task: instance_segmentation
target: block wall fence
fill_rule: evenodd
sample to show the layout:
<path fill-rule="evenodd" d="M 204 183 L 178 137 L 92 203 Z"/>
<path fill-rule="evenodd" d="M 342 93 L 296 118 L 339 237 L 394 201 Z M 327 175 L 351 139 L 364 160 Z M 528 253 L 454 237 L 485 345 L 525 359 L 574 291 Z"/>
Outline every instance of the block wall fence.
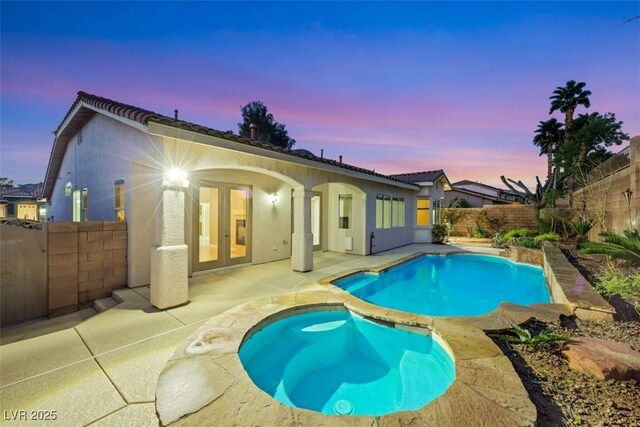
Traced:
<path fill-rule="evenodd" d="M 92 305 L 94 300 L 111 296 L 112 290 L 125 287 L 127 283 L 127 231 L 125 222 L 88 221 L 90 222 L 64 222 L 47 224 L 48 242 L 48 305 L 49 315 L 53 316 L 72 312 Z"/>
<path fill-rule="evenodd" d="M 609 231 L 620 233 L 630 227 L 636 228 L 640 227 L 640 135 L 631 139 L 630 150 L 630 164 L 626 167 L 588 185 L 574 192 L 572 202 L 572 207 L 598 213 L 604 217 L 604 221 Z M 598 235 L 602 230 L 602 225 L 597 223 L 588 235 L 590 240 L 600 240 Z M 628 204 L 623 193 L 628 189 L 632 191 L 631 197 Z"/>
<path fill-rule="evenodd" d="M 535 212 L 535 208 L 533 205 L 513 204 L 511 205 L 487 205 L 482 208 L 449 208 L 447 209 L 466 212 L 466 216 L 453 225 L 453 230 L 463 236 L 472 236 L 476 228 L 476 221 L 482 210 L 486 210 L 489 218 L 504 218 L 505 222 L 501 231 L 507 231 L 512 229 L 524 227 L 534 229 L 538 228 Z"/>

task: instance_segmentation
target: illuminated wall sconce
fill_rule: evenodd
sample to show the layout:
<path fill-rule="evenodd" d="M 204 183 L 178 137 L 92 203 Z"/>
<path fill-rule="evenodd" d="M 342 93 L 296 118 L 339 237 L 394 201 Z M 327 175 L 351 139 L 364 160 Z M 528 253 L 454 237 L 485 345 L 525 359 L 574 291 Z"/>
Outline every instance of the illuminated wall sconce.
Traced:
<path fill-rule="evenodd" d="M 278 201 L 278 194 L 276 193 L 269 195 L 269 200 L 270 200 L 272 204 L 276 204 Z"/>
<path fill-rule="evenodd" d="M 183 187 L 185 188 L 189 187 L 189 182 L 187 173 L 183 170 L 178 168 L 170 168 L 165 174 L 163 178 L 163 186 Z"/>

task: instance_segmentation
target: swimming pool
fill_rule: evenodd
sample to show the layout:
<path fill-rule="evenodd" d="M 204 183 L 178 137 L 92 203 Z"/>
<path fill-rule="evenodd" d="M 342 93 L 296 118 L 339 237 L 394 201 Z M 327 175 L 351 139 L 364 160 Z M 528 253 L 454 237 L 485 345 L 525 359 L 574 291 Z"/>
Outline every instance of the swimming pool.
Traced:
<path fill-rule="evenodd" d="M 437 316 L 476 316 L 488 313 L 496 309 L 502 301 L 522 305 L 551 302 L 542 268 L 513 262 L 503 258 L 473 254 L 450 254 L 445 256 L 431 255 L 424 255 L 379 273 L 359 273 L 333 282 L 333 284 L 368 302 L 385 307 L 419 314 Z"/>
<path fill-rule="evenodd" d="M 403 410 L 416 410 L 444 393 L 455 379 L 454 360 L 427 329 L 422 334 L 375 323 L 345 310 L 322 310 L 301 314 L 294 314 L 269 324 L 251 335 L 240 348 L 239 357 L 251 379 L 260 388 L 284 404 L 332 415 L 368 415 L 377 416 Z"/>

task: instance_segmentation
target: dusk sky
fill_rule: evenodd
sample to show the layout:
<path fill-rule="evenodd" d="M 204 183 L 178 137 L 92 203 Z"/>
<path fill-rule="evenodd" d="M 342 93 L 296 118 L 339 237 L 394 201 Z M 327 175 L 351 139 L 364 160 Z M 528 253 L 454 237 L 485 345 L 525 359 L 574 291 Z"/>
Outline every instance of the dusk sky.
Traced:
<path fill-rule="evenodd" d="M 629 136 L 640 135 L 640 19 L 624 22 L 640 14 L 640 2 L 479 2 L 345 3 L 95 2 L 1 2 L 1 61 L 0 174 L 20 183 L 43 181 L 55 130 L 80 90 L 169 115 L 179 108 L 181 119 L 219 129 L 237 132 L 241 105 L 261 99 L 297 142 L 294 148 L 303 148 L 353 164 L 386 174 L 443 168 L 451 181 L 469 179 L 498 185 L 502 174 L 531 183 L 535 175 L 546 174 L 546 161 L 531 142 L 538 121 L 549 119 L 549 95 L 568 80 L 584 81 L 592 92 L 590 112 L 614 112 Z"/>

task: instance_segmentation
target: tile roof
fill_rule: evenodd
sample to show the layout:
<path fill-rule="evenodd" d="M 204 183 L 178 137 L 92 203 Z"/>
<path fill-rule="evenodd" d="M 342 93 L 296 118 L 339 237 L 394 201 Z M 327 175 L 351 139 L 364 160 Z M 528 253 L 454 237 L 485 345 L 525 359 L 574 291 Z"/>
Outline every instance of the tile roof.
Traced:
<path fill-rule="evenodd" d="M 39 183 L 37 184 L 26 184 L 13 187 L 8 187 L 0 188 L 0 196 L 4 197 L 7 196 L 14 197 L 12 198 L 19 197 L 32 198 L 37 199 L 41 197 L 43 191 L 44 183 Z"/>
<path fill-rule="evenodd" d="M 62 148 L 56 148 L 58 140 L 62 139 L 61 143 L 64 147 L 86 120 L 96 113 L 89 111 L 75 114 L 80 116 L 78 122 L 68 131 L 65 125 L 73 121 L 76 109 L 81 103 L 145 125 L 151 122 L 215 137 L 245 145 L 282 153 L 294 157 L 308 159 L 319 163 L 338 167 L 343 169 L 383 178 L 405 184 L 414 184 L 410 181 L 407 181 L 395 176 L 384 175 L 371 170 L 314 155 L 306 150 L 297 150 L 285 148 L 268 143 L 250 139 L 241 136 L 163 115 L 159 113 L 84 92 L 79 90 L 76 99 L 68 111 L 55 132 L 56 136 L 53 147 L 45 180 L 44 196 L 49 197 L 52 191 L 55 180 L 53 179 L 60 167 L 64 153 Z"/>
<path fill-rule="evenodd" d="M 442 176 L 445 175 L 443 169 L 426 171 L 408 173 L 389 175 L 389 176 L 402 181 L 411 183 L 430 182 L 436 181 L 438 179 Z"/>

